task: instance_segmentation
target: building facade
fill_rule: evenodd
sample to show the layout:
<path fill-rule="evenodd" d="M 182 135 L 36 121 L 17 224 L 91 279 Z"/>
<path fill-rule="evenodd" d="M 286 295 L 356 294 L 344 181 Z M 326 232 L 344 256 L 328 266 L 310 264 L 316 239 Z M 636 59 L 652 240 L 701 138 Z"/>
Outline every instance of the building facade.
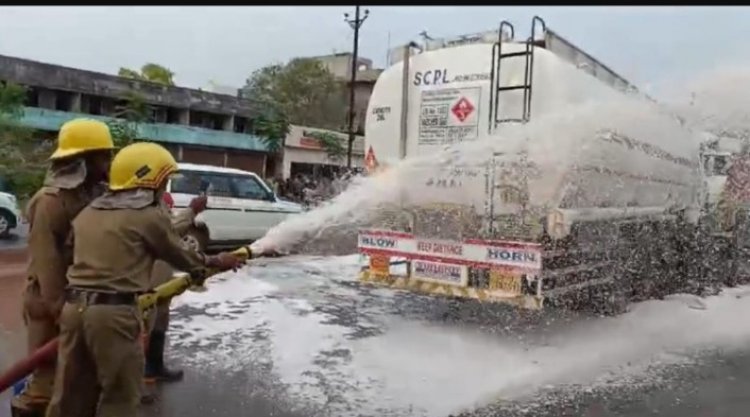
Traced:
<path fill-rule="evenodd" d="M 372 60 L 362 57 L 358 57 L 356 64 L 357 71 L 356 80 L 353 87 L 351 81 L 351 69 L 353 64 L 353 54 L 349 52 L 328 55 L 309 57 L 322 63 L 335 78 L 346 85 L 347 91 L 347 98 L 351 88 L 355 89 L 354 116 L 354 131 L 363 136 L 368 103 L 378 76 L 384 70 L 373 68 Z"/>
<path fill-rule="evenodd" d="M 254 172 L 263 176 L 267 175 L 268 149 L 259 136 L 253 134 L 253 122 L 260 112 L 253 102 L 235 96 L 123 78 L 117 76 L 0 55 L 0 82 L 9 82 L 25 86 L 28 92 L 21 124 L 51 134 L 56 133 L 62 124 L 77 117 L 86 117 L 106 121 L 116 118 L 119 109 L 126 104 L 128 95 L 135 93 L 150 107 L 150 122 L 138 124 L 138 139 L 158 142 L 170 150 L 178 161 L 233 167 Z"/>
<path fill-rule="evenodd" d="M 276 174 L 281 176 L 285 179 L 298 174 L 305 174 L 313 176 L 325 176 L 346 166 L 346 155 L 335 158 L 330 155 L 318 138 L 313 137 L 315 133 L 328 133 L 338 138 L 345 150 L 348 142 L 348 134 L 310 127 L 292 125 L 285 141 L 283 160 L 280 169 Z M 352 148 L 352 168 L 360 168 L 364 167 L 364 136 L 356 136 Z"/>

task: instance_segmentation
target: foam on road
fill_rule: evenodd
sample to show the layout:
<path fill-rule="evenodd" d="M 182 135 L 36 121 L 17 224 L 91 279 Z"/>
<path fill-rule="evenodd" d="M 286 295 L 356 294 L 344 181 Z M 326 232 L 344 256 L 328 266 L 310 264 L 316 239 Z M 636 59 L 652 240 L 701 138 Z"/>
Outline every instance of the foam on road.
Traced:
<path fill-rule="evenodd" d="M 312 410 L 324 410 L 335 415 L 445 415 L 503 399 L 520 400 L 550 387 L 571 384 L 592 386 L 630 384 L 639 379 L 649 379 L 648 372 L 656 367 L 692 361 L 700 350 L 718 348 L 732 351 L 750 343 L 750 328 L 740 325 L 750 313 L 750 288 L 728 289 L 718 296 L 702 300 L 682 295 L 635 305 L 629 313 L 613 318 L 583 319 L 557 326 L 554 317 L 539 316 L 536 320 L 553 324 L 530 327 L 528 331 L 494 333 L 484 328 L 462 322 L 442 323 L 427 319 L 423 312 L 446 301 L 390 290 L 359 286 L 355 282 L 360 263 L 359 256 L 321 258 L 299 257 L 259 261 L 239 273 L 229 273 L 209 285 L 209 292 L 185 294 L 176 303 L 172 344 L 195 353 L 182 359 L 193 367 L 211 372 L 266 369 L 275 381 L 266 389 L 283 392 L 290 400 Z M 507 326 L 500 318 L 495 324 L 499 329 Z"/>

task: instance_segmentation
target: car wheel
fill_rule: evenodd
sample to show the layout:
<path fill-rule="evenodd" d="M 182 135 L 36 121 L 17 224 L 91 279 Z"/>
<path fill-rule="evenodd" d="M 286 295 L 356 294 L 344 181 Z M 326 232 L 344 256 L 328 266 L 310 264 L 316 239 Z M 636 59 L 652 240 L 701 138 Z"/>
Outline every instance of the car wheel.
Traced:
<path fill-rule="evenodd" d="M 4 211 L 0 210 L 0 237 L 4 238 L 9 236 L 11 229 L 11 219 L 10 214 Z"/>
<path fill-rule="evenodd" d="M 207 230 L 201 228 L 193 227 L 188 231 L 183 238 L 183 241 L 186 246 L 192 250 L 201 252 L 205 251 L 208 245 L 208 241 L 209 239 Z"/>

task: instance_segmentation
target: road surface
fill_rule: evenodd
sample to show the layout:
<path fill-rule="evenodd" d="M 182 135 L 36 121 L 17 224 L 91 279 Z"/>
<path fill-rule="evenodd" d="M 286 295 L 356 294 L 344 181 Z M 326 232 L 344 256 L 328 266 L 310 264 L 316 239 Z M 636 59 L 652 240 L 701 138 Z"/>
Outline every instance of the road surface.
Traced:
<path fill-rule="evenodd" d="M 359 265 L 358 256 L 332 258 L 302 257 L 262 261 L 240 274 L 228 274 L 210 286 L 209 293 L 188 293 L 175 304 L 171 355 L 189 371 L 186 382 L 162 387 L 162 402 L 149 408 L 149 415 L 220 416 L 243 415 L 251 409 L 254 416 L 493 416 L 497 415 L 520 416 L 747 416 L 750 400 L 750 330 L 736 319 L 750 314 L 750 288 L 729 289 L 718 297 L 702 300 L 687 295 L 635 305 L 630 313 L 614 318 L 597 318 L 569 313 L 524 313 L 502 306 L 445 300 L 359 285 L 354 279 Z"/>
<path fill-rule="evenodd" d="M 159 387 L 160 402 L 143 408 L 146 417 L 261 416 L 536 416 L 603 416 L 746 417 L 750 408 L 750 330 L 739 319 L 750 314 L 750 288 L 735 288 L 703 301 L 683 295 L 635 305 L 630 313 L 613 318 L 597 318 L 569 313 L 541 313 L 520 312 L 502 306 L 447 300 L 358 285 L 355 278 L 359 264 L 358 257 L 299 257 L 259 260 L 239 273 L 228 273 L 209 284 L 207 293 L 187 293 L 174 302 L 169 360 L 187 369 L 184 382 Z M 16 342 L 16 356 L 22 331 L 17 328 L 0 341 L 0 345 Z"/>
<path fill-rule="evenodd" d="M 10 236 L 4 238 L 0 238 L 0 251 L 11 249 L 20 249 L 26 247 L 27 243 L 28 231 L 28 224 L 21 224 L 18 228 L 12 230 Z"/>

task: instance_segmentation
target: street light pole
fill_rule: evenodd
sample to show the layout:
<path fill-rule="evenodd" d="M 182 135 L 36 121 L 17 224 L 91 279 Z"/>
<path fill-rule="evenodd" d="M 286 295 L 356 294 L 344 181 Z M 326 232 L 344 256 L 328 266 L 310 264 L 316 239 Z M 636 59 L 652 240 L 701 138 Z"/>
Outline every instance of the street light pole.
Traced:
<path fill-rule="evenodd" d="M 349 14 L 345 12 L 344 16 L 345 20 L 354 31 L 353 50 L 352 54 L 350 86 L 348 128 L 349 134 L 347 150 L 347 168 L 351 169 L 352 151 L 353 143 L 355 139 L 354 124 L 355 86 L 357 69 L 359 30 L 362 25 L 369 15 L 369 10 L 365 9 L 363 17 L 360 17 L 360 6 L 355 6 L 355 16 L 353 20 L 349 20 Z"/>

